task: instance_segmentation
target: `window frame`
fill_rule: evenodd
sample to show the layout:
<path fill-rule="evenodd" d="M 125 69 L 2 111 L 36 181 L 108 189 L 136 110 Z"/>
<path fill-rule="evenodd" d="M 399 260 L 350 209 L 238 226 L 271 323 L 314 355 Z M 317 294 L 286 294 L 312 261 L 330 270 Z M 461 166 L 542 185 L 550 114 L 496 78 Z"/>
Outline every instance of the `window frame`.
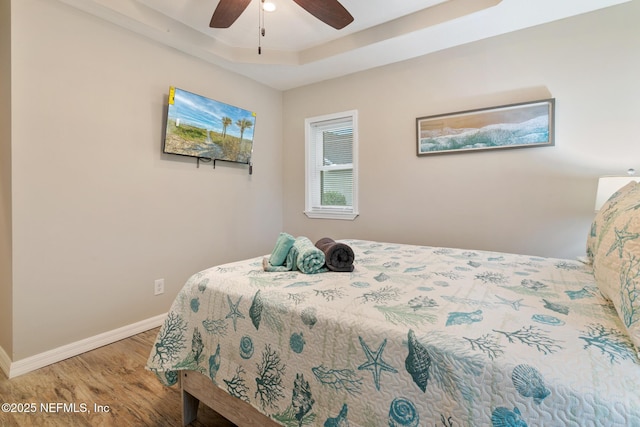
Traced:
<path fill-rule="evenodd" d="M 314 219 L 330 219 L 353 220 L 359 215 L 358 206 L 358 116 L 357 109 L 348 111 L 312 117 L 305 120 L 305 216 Z M 317 155 L 317 150 L 321 150 L 322 147 L 315 143 L 314 138 L 315 134 L 314 127 L 323 122 L 327 122 L 342 119 L 351 120 L 353 137 L 351 151 L 352 149 L 352 202 L 350 206 L 339 207 L 335 206 L 327 207 L 320 206 L 319 200 L 314 200 L 314 194 L 321 198 L 320 191 L 313 191 L 312 185 L 321 181 L 317 176 L 324 170 L 331 170 L 331 166 L 319 166 L 313 163 L 314 158 L 321 157 Z M 334 169 L 346 169 L 338 166 Z"/>

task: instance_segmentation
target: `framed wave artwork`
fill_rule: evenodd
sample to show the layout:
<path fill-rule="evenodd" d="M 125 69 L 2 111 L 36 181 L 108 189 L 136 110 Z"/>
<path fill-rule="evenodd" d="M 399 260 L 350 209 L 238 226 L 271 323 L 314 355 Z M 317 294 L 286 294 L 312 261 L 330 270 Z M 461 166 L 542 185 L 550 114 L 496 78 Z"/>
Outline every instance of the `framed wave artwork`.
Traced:
<path fill-rule="evenodd" d="M 494 107 L 421 117 L 416 119 L 417 143 L 417 155 L 422 156 L 436 154 L 455 153 L 486 150 L 548 146 L 554 146 L 554 116 L 555 98 L 536 101 L 505 105 Z"/>

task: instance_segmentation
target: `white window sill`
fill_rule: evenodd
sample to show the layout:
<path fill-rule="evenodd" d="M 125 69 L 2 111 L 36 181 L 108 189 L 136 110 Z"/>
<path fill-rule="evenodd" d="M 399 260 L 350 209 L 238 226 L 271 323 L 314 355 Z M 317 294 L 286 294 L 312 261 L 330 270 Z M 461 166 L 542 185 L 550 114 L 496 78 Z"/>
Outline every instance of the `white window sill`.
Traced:
<path fill-rule="evenodd" d="M 304 211 L 305 215 L 309 218 L 314 219 L 327 219 L 350 220 L 354 220 L 358 216 L 358 212 L 348 211 L 350 212 L 338 211 Z"/>

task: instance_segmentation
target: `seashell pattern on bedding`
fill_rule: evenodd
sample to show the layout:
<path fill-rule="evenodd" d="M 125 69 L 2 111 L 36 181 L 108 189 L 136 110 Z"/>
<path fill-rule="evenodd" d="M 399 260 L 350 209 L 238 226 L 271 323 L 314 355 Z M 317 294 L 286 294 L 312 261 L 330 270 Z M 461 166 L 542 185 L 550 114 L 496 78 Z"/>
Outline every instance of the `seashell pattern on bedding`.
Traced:
<path fill-rule="evenodd" d="M 177 382 L 179 368 L 198 371 L 208 376 L 219 388 L 248 403 L 283 426 L 550 426 L 640 426 L 640 360 L 613 303 L 601 295 L 591 265 L 582 262 L 512 254 L 344 239 L 355 253 L 354 271 L 318 273 L 312 279 L 300 272 L 264 272 L 262 256 L 211 268 L 193 275 L 177 296 L 150 352 L 147 366 L 166 385 Z"/>
<path fill-rule="evenodd" d="M 640 184 L 634 181 L 624 186 L 611 196 L 609 200 L 604 204 L 594 219 L 587 241 L 587 255 L 591 259 L 598 288 L 605 297 L 612 301 L 620 318 L 637 349 L 640 349 Z"/>

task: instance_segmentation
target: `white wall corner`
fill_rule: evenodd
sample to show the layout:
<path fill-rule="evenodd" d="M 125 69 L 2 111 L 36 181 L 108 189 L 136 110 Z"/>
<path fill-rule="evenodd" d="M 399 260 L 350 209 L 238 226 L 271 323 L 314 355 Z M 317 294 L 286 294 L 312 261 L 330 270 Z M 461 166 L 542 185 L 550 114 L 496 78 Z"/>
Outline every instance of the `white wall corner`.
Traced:
<path fill-rule="evenodd" d="M 46 366 L 118 341 L 162 325 L 166 317 L 166 313 L 142 321 L 75 342 L 20 360 L 12 362 L 0 346 L 0 366 L 9 379 L 16 377 Z"/>

